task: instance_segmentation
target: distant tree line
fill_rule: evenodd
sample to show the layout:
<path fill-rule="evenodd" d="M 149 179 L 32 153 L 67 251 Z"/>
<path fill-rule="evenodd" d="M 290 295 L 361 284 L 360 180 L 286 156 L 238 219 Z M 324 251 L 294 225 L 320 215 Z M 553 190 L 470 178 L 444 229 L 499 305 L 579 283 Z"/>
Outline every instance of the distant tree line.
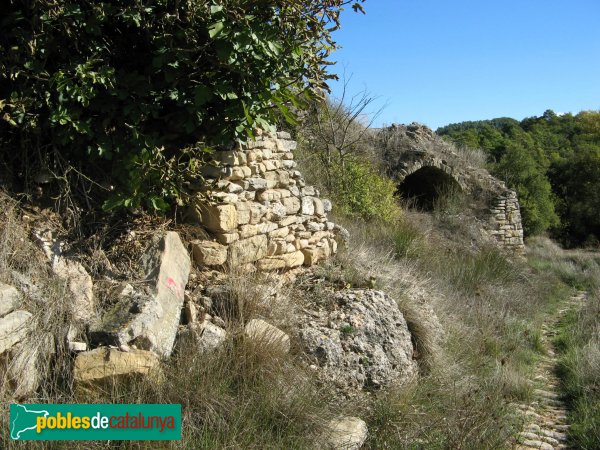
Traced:
<path fill-rule="evenodd" d="M 600 240 L 600 111 L 584 111 L 577 114 L 559 114 L 548 109 L 542 116 L 527 118 L 521 121 L 505 118 L 452 124 L 438 129 L 437 133 L 459 145 L 474 148 L 481 148 L 489 155 L 489 169 L 519 193 L 525 230 L 527 234 L 539 234 L 547 231 L 568 246 L 588 245 L 597 246 Z"/>

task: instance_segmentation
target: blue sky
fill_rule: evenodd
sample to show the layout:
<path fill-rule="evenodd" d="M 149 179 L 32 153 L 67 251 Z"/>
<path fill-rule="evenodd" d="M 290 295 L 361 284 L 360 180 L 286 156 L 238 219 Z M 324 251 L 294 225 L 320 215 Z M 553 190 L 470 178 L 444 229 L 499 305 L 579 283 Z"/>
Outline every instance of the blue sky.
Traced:
<path fill-rule="evenodd" d="M 507 0 L 499 1 L 477 0 L 367 0 L 364 5 L 367 15 L 346 11 L 342 14 L 342 28 L 334 33 L 334 38 L 343 48 L 332 54 L 332 59 L 339 62 L 331 70 L 341 76 L 351 77 L 348 90 L 352 94 L 365 89 L 378 98 L 374 109 L 387 105 L 374 125 L 397 123 L 421 122 L 433 128 L 456 122 L 504 117 L 522 118 L 542 114 L 547 108 L 559 112 L 576 112 L 589 109 L 600 110 L 600 0 Z M 333 94 L 339 96 L 341 92 L 341 83 L 332 82 Z"/>

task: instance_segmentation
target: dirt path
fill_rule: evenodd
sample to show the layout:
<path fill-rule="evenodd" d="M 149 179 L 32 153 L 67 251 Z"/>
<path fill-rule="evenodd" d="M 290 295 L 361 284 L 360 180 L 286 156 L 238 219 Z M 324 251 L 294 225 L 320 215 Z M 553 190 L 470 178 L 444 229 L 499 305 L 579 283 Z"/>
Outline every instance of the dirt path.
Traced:
<path fill-rule="evenodd" d="M 533 376 L 533 383 L 535 387 L 533 401 L 529 404 L 517 405 L 525 417 L 525 424 L 523 430 L 518 436 L 518 443 L 514 446 L 514 450 L 540 449 L 544 450 L 565 449 L 571 448 L 567 445 L 567 434 L 569 426 L 567 419 L 567 411 L 566 406 L 561 399 L 559 388 L 559 380 L 555 374 L 557 362 L 557 357 L 552 339 L 556 334 L 557 324 L 568 311 L 584 302 L 587 297 L 587 292 L 578 292 L 557 314 L 549 319 L 543 326 L 542 344 L 545 349 L 545 356 L 539 361 Z"/>

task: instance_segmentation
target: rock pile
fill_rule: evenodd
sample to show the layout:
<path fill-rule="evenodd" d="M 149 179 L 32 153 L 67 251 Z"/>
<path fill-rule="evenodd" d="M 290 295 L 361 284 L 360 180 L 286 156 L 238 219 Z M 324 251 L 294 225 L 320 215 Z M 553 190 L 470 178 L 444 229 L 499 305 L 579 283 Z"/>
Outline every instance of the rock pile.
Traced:
<path fill-rule="evenodd" d="M 320 199 L 318 190 L 311 186 L 307 186 L 300 172 L 295 170 L 296 164 L 292 151 L 296 148 L 296 144 L 285 131 L 274 134 L 263 134 L 253 141 L 234 150 L 218 151 L 214 154 L 215 165 L 209 165 L 203 168 L 203 174 L 209 182 L 209 186 L 200 188 L 197 198 L 189 208 L 191 217 L 211 234 L 212 240 L 197 240 L 192 243 L 194 260 L 199 264 L 210 266 L 228 265 L 234 267 L 263 270 L 275 270 L 314 264 L 337 252 L 337 243 L 333 236 L 337 226 L 326 218 L 331 208 L 331 202 Z"/>
<path fill-rule="evenodd" d="M 21 295 L 14 287 L 0 283 L 0 355 L 10 349 L 27 335 L 28 330 L 27 326 L 32 314 L 27 311 L 19 309 L 21 301 Z"/>
<path fill-rule="evenodd" d="M 47 352 L 52 351 L 53 343 L 46 340 L 44 336 L 39 336 L 35 339 L 30 339 L 33 316 L 30 312 L 23 309 L 23 298 L 21 294 L 15 287 L 0 283 L 0 365 L 4 382 L 11 387 L 13 398 L 19 398 L 31 395 L 38 387 L 40 375 L 38 369 L 38 360 Z"/>

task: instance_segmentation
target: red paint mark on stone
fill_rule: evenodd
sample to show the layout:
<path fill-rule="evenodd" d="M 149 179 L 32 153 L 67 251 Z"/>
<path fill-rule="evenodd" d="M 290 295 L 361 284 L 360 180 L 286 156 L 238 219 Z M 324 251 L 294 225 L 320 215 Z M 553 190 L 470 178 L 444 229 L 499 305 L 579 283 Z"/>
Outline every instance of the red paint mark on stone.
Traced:
<path fill-rule="evenodd" d="M 180 288 L 177 283 L 172 277 L 168 277 L 166 280 L 166 284 L 178 297 L 182 297 L 182 293 Z"/>

